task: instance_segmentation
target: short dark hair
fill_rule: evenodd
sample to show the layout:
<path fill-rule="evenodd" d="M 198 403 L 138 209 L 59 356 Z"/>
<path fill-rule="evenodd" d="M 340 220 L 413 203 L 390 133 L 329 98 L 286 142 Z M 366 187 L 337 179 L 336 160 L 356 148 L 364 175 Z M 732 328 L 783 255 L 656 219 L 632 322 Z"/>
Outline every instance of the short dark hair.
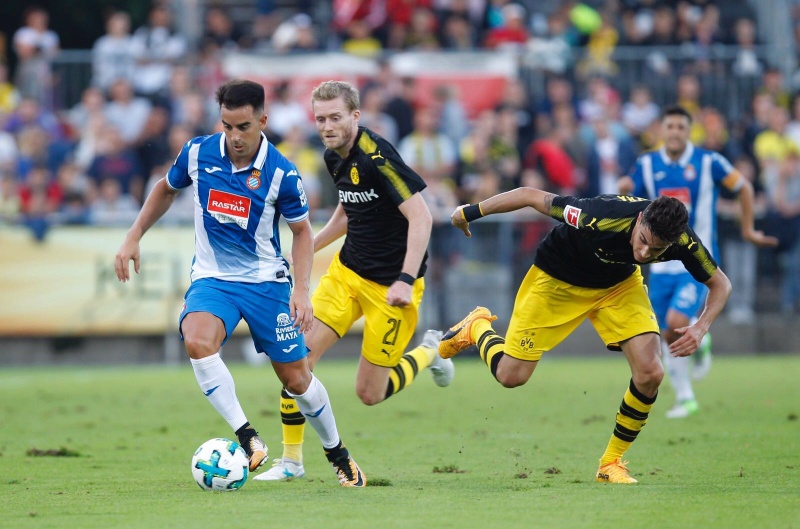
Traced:
<path fill-rule="evenodd" d="M 671 244 L 677 241 L 680 236 L 688 229 L 688 223 L 689 217 L 687 209 L 681 201 L 675 198 L 666 196 L 661 196 L 649 204 L 643 212 L 642 218 L 642 222 L 648 226 L 652 234 L 662 240 Z"/>
<path fill-rule="evenodd" d="M 265 92 L 262 85 L 253 81 L 237 79 L 233 79 L 222 85 L 216 90 L 216 99 L 221 109 L 223 107 L 233 110 L 245 106 L 252 106 L 256 113 L 263 112 L 265 103 Z"/>
<path fill-rule="evenodd" d="M 667 116 L 681 116 L 685 117 L 688 121 L 691 126 L 693 120 L 691 114 L 683 107 L 678 105 L 674 105 L 666 108 L 662 113 L 661 118 L 662 122 Z"/>

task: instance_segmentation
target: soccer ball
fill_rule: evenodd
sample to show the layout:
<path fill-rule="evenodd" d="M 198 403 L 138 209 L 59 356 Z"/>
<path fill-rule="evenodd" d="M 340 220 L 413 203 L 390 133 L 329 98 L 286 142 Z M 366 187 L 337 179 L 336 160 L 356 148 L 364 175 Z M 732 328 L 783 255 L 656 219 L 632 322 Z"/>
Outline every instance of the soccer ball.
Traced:
<path fill-rule="evenodd" d="M 194 453 L 191 464 L 192 475 L 201 489 L 209 491 L 228 491 L 240 489 L 246 482 L 249 471 L 249 460 L 244 450 L 237 442 L 224 438 L 214 438 L 203 443 Z"/>

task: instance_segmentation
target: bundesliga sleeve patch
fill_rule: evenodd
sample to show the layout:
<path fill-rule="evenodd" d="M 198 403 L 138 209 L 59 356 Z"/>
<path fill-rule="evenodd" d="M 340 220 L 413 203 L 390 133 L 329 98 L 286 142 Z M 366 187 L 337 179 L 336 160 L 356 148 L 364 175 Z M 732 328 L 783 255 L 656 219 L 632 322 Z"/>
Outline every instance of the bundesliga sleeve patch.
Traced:
<path fill-rule="evenodd" d="M 211 216 L 221 223 L 235 223 L 243 229 L 247 229 L 249 217 L 251 202 L 250 198 L 217 190 L 211 189 L 209 193 L 208 200 L 207 210 Z"/>
<path fill-rule="evenodd" d="M 576 228 L 579 228 L 579 223 L 580 215 L 582 210 L 571 205 L 566 205 L 564 212 L 564 219 L 565 223 Z"/>

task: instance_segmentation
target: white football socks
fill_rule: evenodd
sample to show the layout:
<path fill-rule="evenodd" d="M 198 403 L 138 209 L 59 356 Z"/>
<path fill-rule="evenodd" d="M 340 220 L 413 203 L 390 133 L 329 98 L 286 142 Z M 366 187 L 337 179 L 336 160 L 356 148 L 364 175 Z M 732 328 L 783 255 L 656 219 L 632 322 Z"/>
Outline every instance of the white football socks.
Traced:
<path fill-rule="evenodd" d="M 296 401 L 298 408 L 317 433 L 325 449 L 335 448 L 339 443 L 340 439 L 328 394 L 324 386 L 312 373 L 312 380 L 306 392 L 301 395 L 294 395 L 288 392 Z"/>
<path fill-rule="evenodd" d="M 681 402 L 695 399 L 690 373 L 691 367 L 691 357 L 674 357 L 670 354 L 668 345 L 664 339 L 661 339 L 663 361 L 669 375 L 670 383 L 674 390 L 676 395 L 676 402 Z"/>
<path fill-rule="evenodd" d="M 248 421 L 236 396 L 235 385 L 233 378 L 218 352 L 210 356 L 200 359 L 190 359 L 199 386 L 210 402 L 221 416 L 225 419 L 234 431 L 238 429 Z"/>

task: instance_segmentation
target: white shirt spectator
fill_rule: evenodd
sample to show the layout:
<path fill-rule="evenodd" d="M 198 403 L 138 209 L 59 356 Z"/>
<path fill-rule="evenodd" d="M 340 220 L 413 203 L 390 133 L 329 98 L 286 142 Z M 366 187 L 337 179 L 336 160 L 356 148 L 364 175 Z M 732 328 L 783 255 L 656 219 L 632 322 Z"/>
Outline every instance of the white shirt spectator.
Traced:
<path fill-rule="evenodd" d="M 92 51 L 93 71 L 93 84 L 104 90 L 108 90 L 114 81 L 119 77 L 133 82 L 135 67 L 133 43 L 130 33 L 130 19 L 128 13 L 118 12 L 109 17 L 106 27 L 106 34 L 95 41 Z"/>

